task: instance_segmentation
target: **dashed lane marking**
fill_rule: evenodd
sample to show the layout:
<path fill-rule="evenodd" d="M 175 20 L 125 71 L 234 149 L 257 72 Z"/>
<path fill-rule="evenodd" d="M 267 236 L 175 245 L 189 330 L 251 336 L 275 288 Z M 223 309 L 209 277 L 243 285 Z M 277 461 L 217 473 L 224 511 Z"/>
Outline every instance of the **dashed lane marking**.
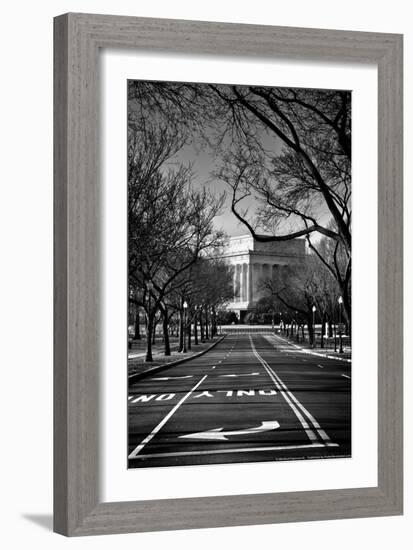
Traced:
<path fill-rule="evenodd" d="M 347 375 L 343 374 L 340 376 L 347 378 L 347 379 L 351 379 L 351 377 Z"/>

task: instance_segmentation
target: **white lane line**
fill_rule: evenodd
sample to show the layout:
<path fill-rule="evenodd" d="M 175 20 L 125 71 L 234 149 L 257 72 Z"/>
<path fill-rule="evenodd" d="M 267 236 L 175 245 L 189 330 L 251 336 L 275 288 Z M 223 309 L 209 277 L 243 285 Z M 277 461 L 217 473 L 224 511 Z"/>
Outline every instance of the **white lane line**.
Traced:
<path fill-rule="evenodd" d="M 311 414 L 294 395 L 288 388 L 282 380 L 274 371 L 265 361 L 264 359 L 260 357 L 258 353 L 255 351 L 260 358 L 265 362 L 268 368 L 272 373 L 284 390 L 290 397 L 312 424 L 321 438 L 327 443 L 331 442 L 330 438 L 324 430 L 323 430 L 318 422 Z M 253 347 L 253 343 L 251 339 L 251 343 Z M 285 395 L 282 391 L 282 393 L 285 398 Z"/>
<path fill-rule="evenodd" d="M 234 374 L 228 374 L 220 375 L 220 377 L 237 377 L 254 376 L 259 376 L 259 374 L 258 372 L 254 372 L 254 373 Z"/>
<path fill-rule="evenodd" d="M 268 365 L 268 367 L 283 387 L 301 410 L 307 417 L 313 425 L 316 430 L 320 436 L 327 444 L 331 442 L 330 438 L 324 430 L 323 430 L 318 422 L 311 414 L 294 395 L 292 392 L 290 392 L 285 384 L 278 375 L 274 372 L 272 368 Z"/>
<path fill-rule="evenodd" d="M 184 376 L 165 377 L 160 377 L 150 379 L 152 380 L 157 380 L 164 381 L 182 379 L 192 378 L 194 376 L 192 375 L 186 375 Z"/>
<path fill-rule="evenodd" d="M 265 361 L 258 353 L 253 343 L 251 335 L 249 337 L 253 353 L 255 356 L 261 363 L 269 376 L 274 383 L 277 388 L 282 394 L 284 398 L 297 417 L 309 439 L 313 442 L 317 441 L 316 435 L 307 422 L 303 417 L 300 412 L 289 397 L 288 392 L 283 391 L 282 387 L 279 383 L 274 376 L 274 372 L 270 371 L 269 367 Z"/>
<path fill-rule="evenodd" d="M 135 458 L 138 454 L 144 447 L 159 431 L 166 423 L 178 409 L 191 395 L 201 384 L 207 377 L 209 375 L 204 375 L 192 389 L 176 404 L 173 408 L 163 419 L 152 431 L 130 454 L 128 458 Z"/>
<path fill-rule="evenodd" d="M 351 379 L 351 377 L 347 375 L 343 374 L 340 376 L 347 378 L 347 379 Z"/>
<path fill-rule="evenodd" d="M 301 403 L 294 395 L 293 393 L 289 391 L 287 387 L 278 375 L 273 371 L 271 367 L 269 368 L 276 378 L 277 378 L 284 389 L 287 392 L 297 405 L 307 417 L 313 425 L 316 430 L 322 439 L 327 443 L 331 442 L 330 438 L 324 430 L 323 430 L 318 422 L 311 414 Z"/>
<path fill-rule="evenodd" d="M 224 449 L 218 449 L 194 451 L 187 451 L 163 453 L 143 454 L 129 458 L 137 459 L 156 458 L 168 457 L 189 456 L 201 455 L 224 454 L 237 453 L 260 452 L 288 450 L 320 448 L 331 447 L 338 447 L 339 445 L 335 443 L 326 444 L 322 443 L 311 443 L 313 444 L 293 445 L 287 445 L 266 447 L 244 448 L 238 448 L 232 449 L 228 448 Z"/>
<path fill-rule="evenodd" d="M 321 368 L 325 368 L 324 367 L 323 365 L 317 364 L 317 367 Z"/>

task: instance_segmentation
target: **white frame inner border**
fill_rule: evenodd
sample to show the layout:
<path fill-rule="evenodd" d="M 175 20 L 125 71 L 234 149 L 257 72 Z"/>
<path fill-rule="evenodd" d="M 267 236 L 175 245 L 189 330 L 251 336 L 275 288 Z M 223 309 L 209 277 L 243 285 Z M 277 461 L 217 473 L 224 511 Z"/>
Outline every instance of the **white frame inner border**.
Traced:
<path fill-rule="evenodd" d="M 377 251 L 377 66 L 362 64 L 265 60 L 141 52 L 130 50 L 107 49 L 100 52 L 100 107 L 101 135 L 100 176 L 102 188 L 101 223 L 102 249 L 101 282 L 101 322 L 100 451 L 102 468 L 100 482 L 101 500 L 105 502 L 315 490 L 377 486 L 377 432 L 378 424 L 377 381 L 378 260 Z M 278 86 L 345 89 L 352 90 L 353 186 L 353 352 L 352 377 L 352 458 L 153 468 L 127 469 L 127 375 L 126 323 L 127 315 L 127 182 L 126 167 L 127 79 L 250 84 Z"/>

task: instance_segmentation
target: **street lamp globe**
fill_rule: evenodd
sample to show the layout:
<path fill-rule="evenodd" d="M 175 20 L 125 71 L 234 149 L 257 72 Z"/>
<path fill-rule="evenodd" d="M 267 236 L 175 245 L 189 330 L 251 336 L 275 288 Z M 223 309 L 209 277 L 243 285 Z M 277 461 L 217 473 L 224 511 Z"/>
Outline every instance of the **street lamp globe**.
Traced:
<path fill-rule="evenodd" d="M 339 296 L 338 301 L 339 304 L 341 305 L 343 303 L 343 299 L 342 296 Z"/>
<path fill-rule="evenodd" d="M 186 300 L 183 302 L 183 308 L 186 309 L 188 308 L 188 304 Z"/>
<path fill-rule="evenodd" d="M 313 313 L 317 312 L 316 311 L 316 306 L 314 305 L 313 304 L 312 309 Z"/>

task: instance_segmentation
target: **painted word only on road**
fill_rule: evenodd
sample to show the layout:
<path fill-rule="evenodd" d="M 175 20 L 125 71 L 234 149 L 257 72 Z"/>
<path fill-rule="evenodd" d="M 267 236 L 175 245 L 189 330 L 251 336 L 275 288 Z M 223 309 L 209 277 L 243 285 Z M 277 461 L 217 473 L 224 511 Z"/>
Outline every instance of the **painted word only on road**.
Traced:
<path fill-rule="evenodd" d="M 226 390 L 204 391 L 196 393 L 191 397 L 192 399 L 222 397 L 230 398 L 235 397 L 253 397 L 257 396 L 264 397 L 273 396 L 277 395 L 277 391 L 273 389 L 263 390 Z M 151 394 L 129 395 L 128 399 L 131 404 L 140 403 L 167 401 L 171 400 L 178 394 L 174 393 L 165 393 L 163 394 Z"/>

